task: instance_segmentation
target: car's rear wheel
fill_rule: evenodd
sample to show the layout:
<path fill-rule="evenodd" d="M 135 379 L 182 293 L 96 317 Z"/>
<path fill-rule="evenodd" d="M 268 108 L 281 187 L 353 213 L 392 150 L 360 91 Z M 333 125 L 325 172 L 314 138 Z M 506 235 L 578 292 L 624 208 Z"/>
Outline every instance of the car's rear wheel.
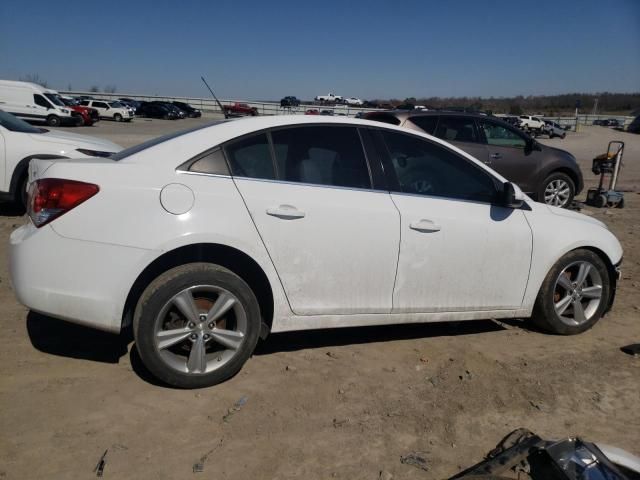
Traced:
<path fill-rule="evenodd" d="M 555 172 L 548 176 L 542 184 L 538 193 L 538 199 L 543 202 L 549 205 L 564 208 L 568 207 L 573 200 L 575 193 L 575 186 L 573 181 L 567 174 L 560 172 Z"/>
<path fill-rule="evenodd" d="M 193 263 L 171 269 L 160 276 L 149 285 L 140 298 L 134 317 L 134 333 L 137 347 L 143 362 L 152 374 L 167 384 L 182 388 L 196 388 L 214 385 L 223 381 L 237 373 L 252 353 L 257 343 L 261 324 L 259 307 L 255 296 L 248 285 L 238 276 L 226 268 L 208 263 Z"/>
<path fill-rule="evenodd" d="M 579 249 L 566 254 L 551 268 L 544 281 L 538 295 L 535 305 L 532 319 L 535 324 L 549 332 L 562 335 L 571 335 L 583 332 L 592 327 L 603 315 L 607 306 L 611 287 L 608 271 L 602 259 L 596 254 L 589 250 Z"/>
<path fill-rule="evenodd" d="M 121 122 L 123 118 L 121 114 L 117 113 L 113 115 L 113 117 L 116 122 Z"/>

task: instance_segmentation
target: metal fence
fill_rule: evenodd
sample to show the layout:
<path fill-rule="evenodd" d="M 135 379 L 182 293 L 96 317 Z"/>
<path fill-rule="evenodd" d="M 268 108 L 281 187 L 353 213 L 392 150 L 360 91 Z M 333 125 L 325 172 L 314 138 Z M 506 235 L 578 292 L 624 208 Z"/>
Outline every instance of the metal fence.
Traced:
<path fill-rule="evenodd" d="M 308 109 L 327 110 L 331 110 L 336 115 L 354 116 L 360 112 L 376 111 L 376 109 L 366 108 L 362 108 L 339 104 L 334 105 L 330 104 L 319 105 L 317 104 L 302 104 L 297 107 L 281 107 L 279 102 L 263 102 L 239 100 L 220 99 L 220 103 L 224 106 L 230 106 L 236 103 L 242 103 L 257 108 L 258 114 L 263 115 L 304 114 Z M 70 96 L 90 96 L 97 99 L 116 100 L 120 98 L 129 98 L 140 101 L 165 101 L 170 102 L 177 101 L 187 103 L 204 112 L 215 113 L 222 113 L 218 104 L 213 98 L 181 97 L 112 93 L 111 93 L 68 91 L 59 93 Z"/>

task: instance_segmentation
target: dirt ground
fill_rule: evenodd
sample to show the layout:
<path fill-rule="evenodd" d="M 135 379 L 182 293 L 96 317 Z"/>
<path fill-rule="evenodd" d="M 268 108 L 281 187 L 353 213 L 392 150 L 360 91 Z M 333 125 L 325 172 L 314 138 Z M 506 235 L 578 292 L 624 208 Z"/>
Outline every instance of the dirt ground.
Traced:
<path fill-rule="evenodd" d="M 640 137 L 599 127 L 586 127 L 564 139 L 540 140 L 575 153 L 589 184 L 596 181 L 590 170 L 591 157 L 605 149 L 608 139 L 623 139 L 628 145 L 621 185 L 629 190 L 625 210 L 582 210 L 606 222 L 619 238 L 625 250 L 622 281 L 613 311 L 590 331 L 570 338 L 545 335 L 516 320 L 500 324 L 490 320 L 452 324 L 409 325 L 279 334 L 267 338 L 236 378 L 212 388 L 185 392 L 156 385 L 141 365 L 130 337 L 106 334 L 32 314 L 16 302 L 8 279 L 6 249 L 8 234 L 25 220 L 8 206 L 1 207 L 0 234 L 4 251 L 0 262 L 0 478 L 92 478 L 95 465 L 107 448 L 104 478 L 167 479 L 190 478 L 233 479 L 378 479 L 382 470 L 399 479 L 434 479 L 448 477 L 476 462 L 508 432 L 522 426 L 548 438 L 575 435 L 615 445 L 640 455 L 640 359 L 621 353 L 620 346 L 640 342 Z M 127 146 L 171 130 L 197 124 L 199 120 L 176 122 L 136 120 L 132 125 L 104 122 L 77 132 L 103 136 Z M 428 464 L 428 471 L 400 463 L 401 456 L 419 451 Z M 193 464 L 202 463 L 203 473 L 193 473 Z"/>

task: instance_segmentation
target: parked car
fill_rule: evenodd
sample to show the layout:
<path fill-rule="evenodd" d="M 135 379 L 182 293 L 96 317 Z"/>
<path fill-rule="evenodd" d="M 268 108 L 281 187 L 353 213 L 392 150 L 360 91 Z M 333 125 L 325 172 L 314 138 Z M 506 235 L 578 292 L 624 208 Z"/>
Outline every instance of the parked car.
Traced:
<path fill-rule="evenodd" d="M 318 109 L 308 109 L 305 111 L 305 115 L 319 115 L 320 113 Z"/>
<path fill-rule="evenodd" d="M 320 111 L 320 115 L 328 116 L 332 116 L 334 115 L 334 111 L 332 110 L 327 110 L 325 109 Z"/>
<path fill-rule="evenodd" d="M 153 103 L 147 102 L 143 102 L 140 106 L 137 111 L 139 116 L 151 118 L 154 118 L 170 120 L 177 120 L 179 117 L 177 113 L 173 110 L 164 105 Z"/>
<path fill-rule="evenodd" d="M 116 333 L 131 323 L 140 359 L 152 374 L 165 383 L 186 389 L 216 384 L 234 375 L 250 357 L 260 336 L 280 331 L 400 323 L 530 317 L 538 326 L 556 334 L 575 335 L 590 328 L 612 307 L 622 254 L 620 243 L 604 224 L 594 218 L 531 201 L 515 185 L 457 147 L 414 130 L 349 118 L 268 116 L 221 123 L 150 141 L 104 159 L 68 161 L 53 159 L 32 161 L 28 223 L 10 234 L 10 276 L 19 302 L 36 312 Z"/>
<path fill-rule="evenodd" d="M 285 108 L 296 107 L 300 106 L 300 100 L 294 96 L 285 96 L 285 97 L 281 99 L 280 104 L 281 107 Z"/>
<path fill-rule="evenodd" d="M 120 146 L 108 141 L 87 136 L 53 131 L 33 126 L 7 112 L 0 110 L 0 145 L 4 145 L 0 150 L 0 200 L 16 202 L 26 207 L 26 190 L 29 162 L 35 158 L 68 158 L 82 156 L 108 156 L 121 150 Z"/>
<path fill-rule="evenodd" d="M 343 101 L 343 97 L 332 93 L 327 93 L 329 94 L 316 96 L 314 100 L 318 102 L 325 103 L 340 103 Z"/>
<path fill-rule="evenodd" d="M 258 116 L 258 108 L 249 106 L 247 103 L 241 103 L 237 102 L 231 105 L 227 105 L 223 106 L 225 115 L 234 117 L 241 116 Z"/>
<path fill-rule="evenodd" d="M 124 97 L 126 98 L 121 98 L 117 100 L 121 102 L 122 103 L 130 106 L 136 110 L 140 106 L 141 102 L 137 100 Z"/>
<path fill-rule="evenodd" d="M 125 106 L 127 108 L 132 111 L 133 115 L 136 115 L 137 110 L 139 103 L 139 102 L 134 103 L 127 100 L 123 100 L 119 99 L 118 102 Z"/>
<path fill-rule="evenodd" d="M 568 152 L 541 144 L 522 131 L 496 117 L 467 113 L 428 111 L 430 112 L 400 111 L 391 112 L 369 112 L 365 118 L 400 126 L 413 130 L 422 131 L 447 141 L 465 151 L 510 180 L 519 185 L 521 189 L 535 199 L 553 206 L 566 207 L 570 206 L 574 197 L 583 189 L 583 177 L 575 157 Z"/>
<path fill-rule="evenodd" d="M 82 117 L 79 113 L 67 108 L 59 98 L 58 92 L 33 83 L 18 81 L 0 80 L 0 106 L 4 111 L 12 114 L 21 119 L 32 122 L 43 122 L 52 127 L 57 127 L 63 125 L 77 126 L 83 123 Z"/>
<path fill-rule="evenodd" d="M 86 126 L 91 126 L 100 120 L 99 114 L 97 110 L 90 107 L 81 106 L 79 101 L 69 97 L 59 96 L 60 101 L 68 108 L 73 111 L 78 113 L 82 119 L 82 124 Z"/>
<path fill-rule="evenodd" d="M 559 124 L 555 122 L 548 120 L 544 120 L 545 123 L 544 132 L 548 134 L 549 138 L 559 137 L 563 139 L 566 137 L 566 130 Z"/>
<path fill-rule="evenodd" d="M 353 97 L 349 97 L 344 99 L 344 103 L 351 106 L 363 106 L 364 102 L 361 99 Z"/>
<path fill-rule="evenodd" d="M 499 118 L 502 120 L 516 127 L 519 127 L 521 122 L 518 116 L 504 116 Z"/>
<path fill-rule="evenodd" d="M 110 119 L 119 122 L 124 121 L 128 122 L 132 120 L 134 116 L 133 112 L 122 104 L 118 102 L 105 100 L 82 100 L 81 104 L 85 106 L 93 108 L 97 110 L 101 118 L 106 119 Z"/>
<path fill-rule="evenodd" d="M 150 103 L 159 105 L 164 107 L 171 111 L 175 114 L 177 119 L 183 119 L 187 117 L 187 113 L 179 108 L 175 105 L 172 103 L 168 102 L 156 101 L 152 101 L 154 102 L 150 102 Z"/>
<path fill-rule="evenodd" d="M 519 115 L 520 123 L 520 127 L 533 133 L 544 133 L 545 123 L 543 119 L 539 117 L 528 115 Z"/>
<path fill-rule="evenodd" d="M 184 111 L 189 118 L 199 118 L 203 115 L 202 114 L 200 110 L 193 107 L 189 104 L 184 102 L 174 101 L 173 104 L 174 105 L 181 110 Z"/>
<path fill-rule="evenodd" d="M 637 116 L 628 126 L 626 131 L 632 133 L 640 133 L 640 116 Z"/>

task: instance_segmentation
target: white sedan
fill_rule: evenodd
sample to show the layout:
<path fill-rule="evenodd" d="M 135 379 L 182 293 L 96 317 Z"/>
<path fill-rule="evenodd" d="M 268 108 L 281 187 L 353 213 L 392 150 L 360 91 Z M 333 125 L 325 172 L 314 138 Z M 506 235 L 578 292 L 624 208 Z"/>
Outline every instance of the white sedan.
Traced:
<path fill-rule="evenodd" d="M 383 324 L 495 318 L 530 317 L 540 327 L 556 334 L 576 334 L 593 326 L 612 305 L 622 252 L 619 242 L 603 223 L 579 214 L 533 202 L 515 186 L 460 149 L 427 135 L 371 121 L 332 117 L 276 116 L 226 121 L 148 142 L 107 158 L 79 160 L 40 160 L 31 163 L 29 221 L 11 234 L 10 269 L 18 300 L 36 312 L 116 333 L 132 322 L 140 357 L 151 372 L 167 384 L 188 388 L 213 385 L 234 375 L 249 358 L 260 336 L 283 331 Z"/>

